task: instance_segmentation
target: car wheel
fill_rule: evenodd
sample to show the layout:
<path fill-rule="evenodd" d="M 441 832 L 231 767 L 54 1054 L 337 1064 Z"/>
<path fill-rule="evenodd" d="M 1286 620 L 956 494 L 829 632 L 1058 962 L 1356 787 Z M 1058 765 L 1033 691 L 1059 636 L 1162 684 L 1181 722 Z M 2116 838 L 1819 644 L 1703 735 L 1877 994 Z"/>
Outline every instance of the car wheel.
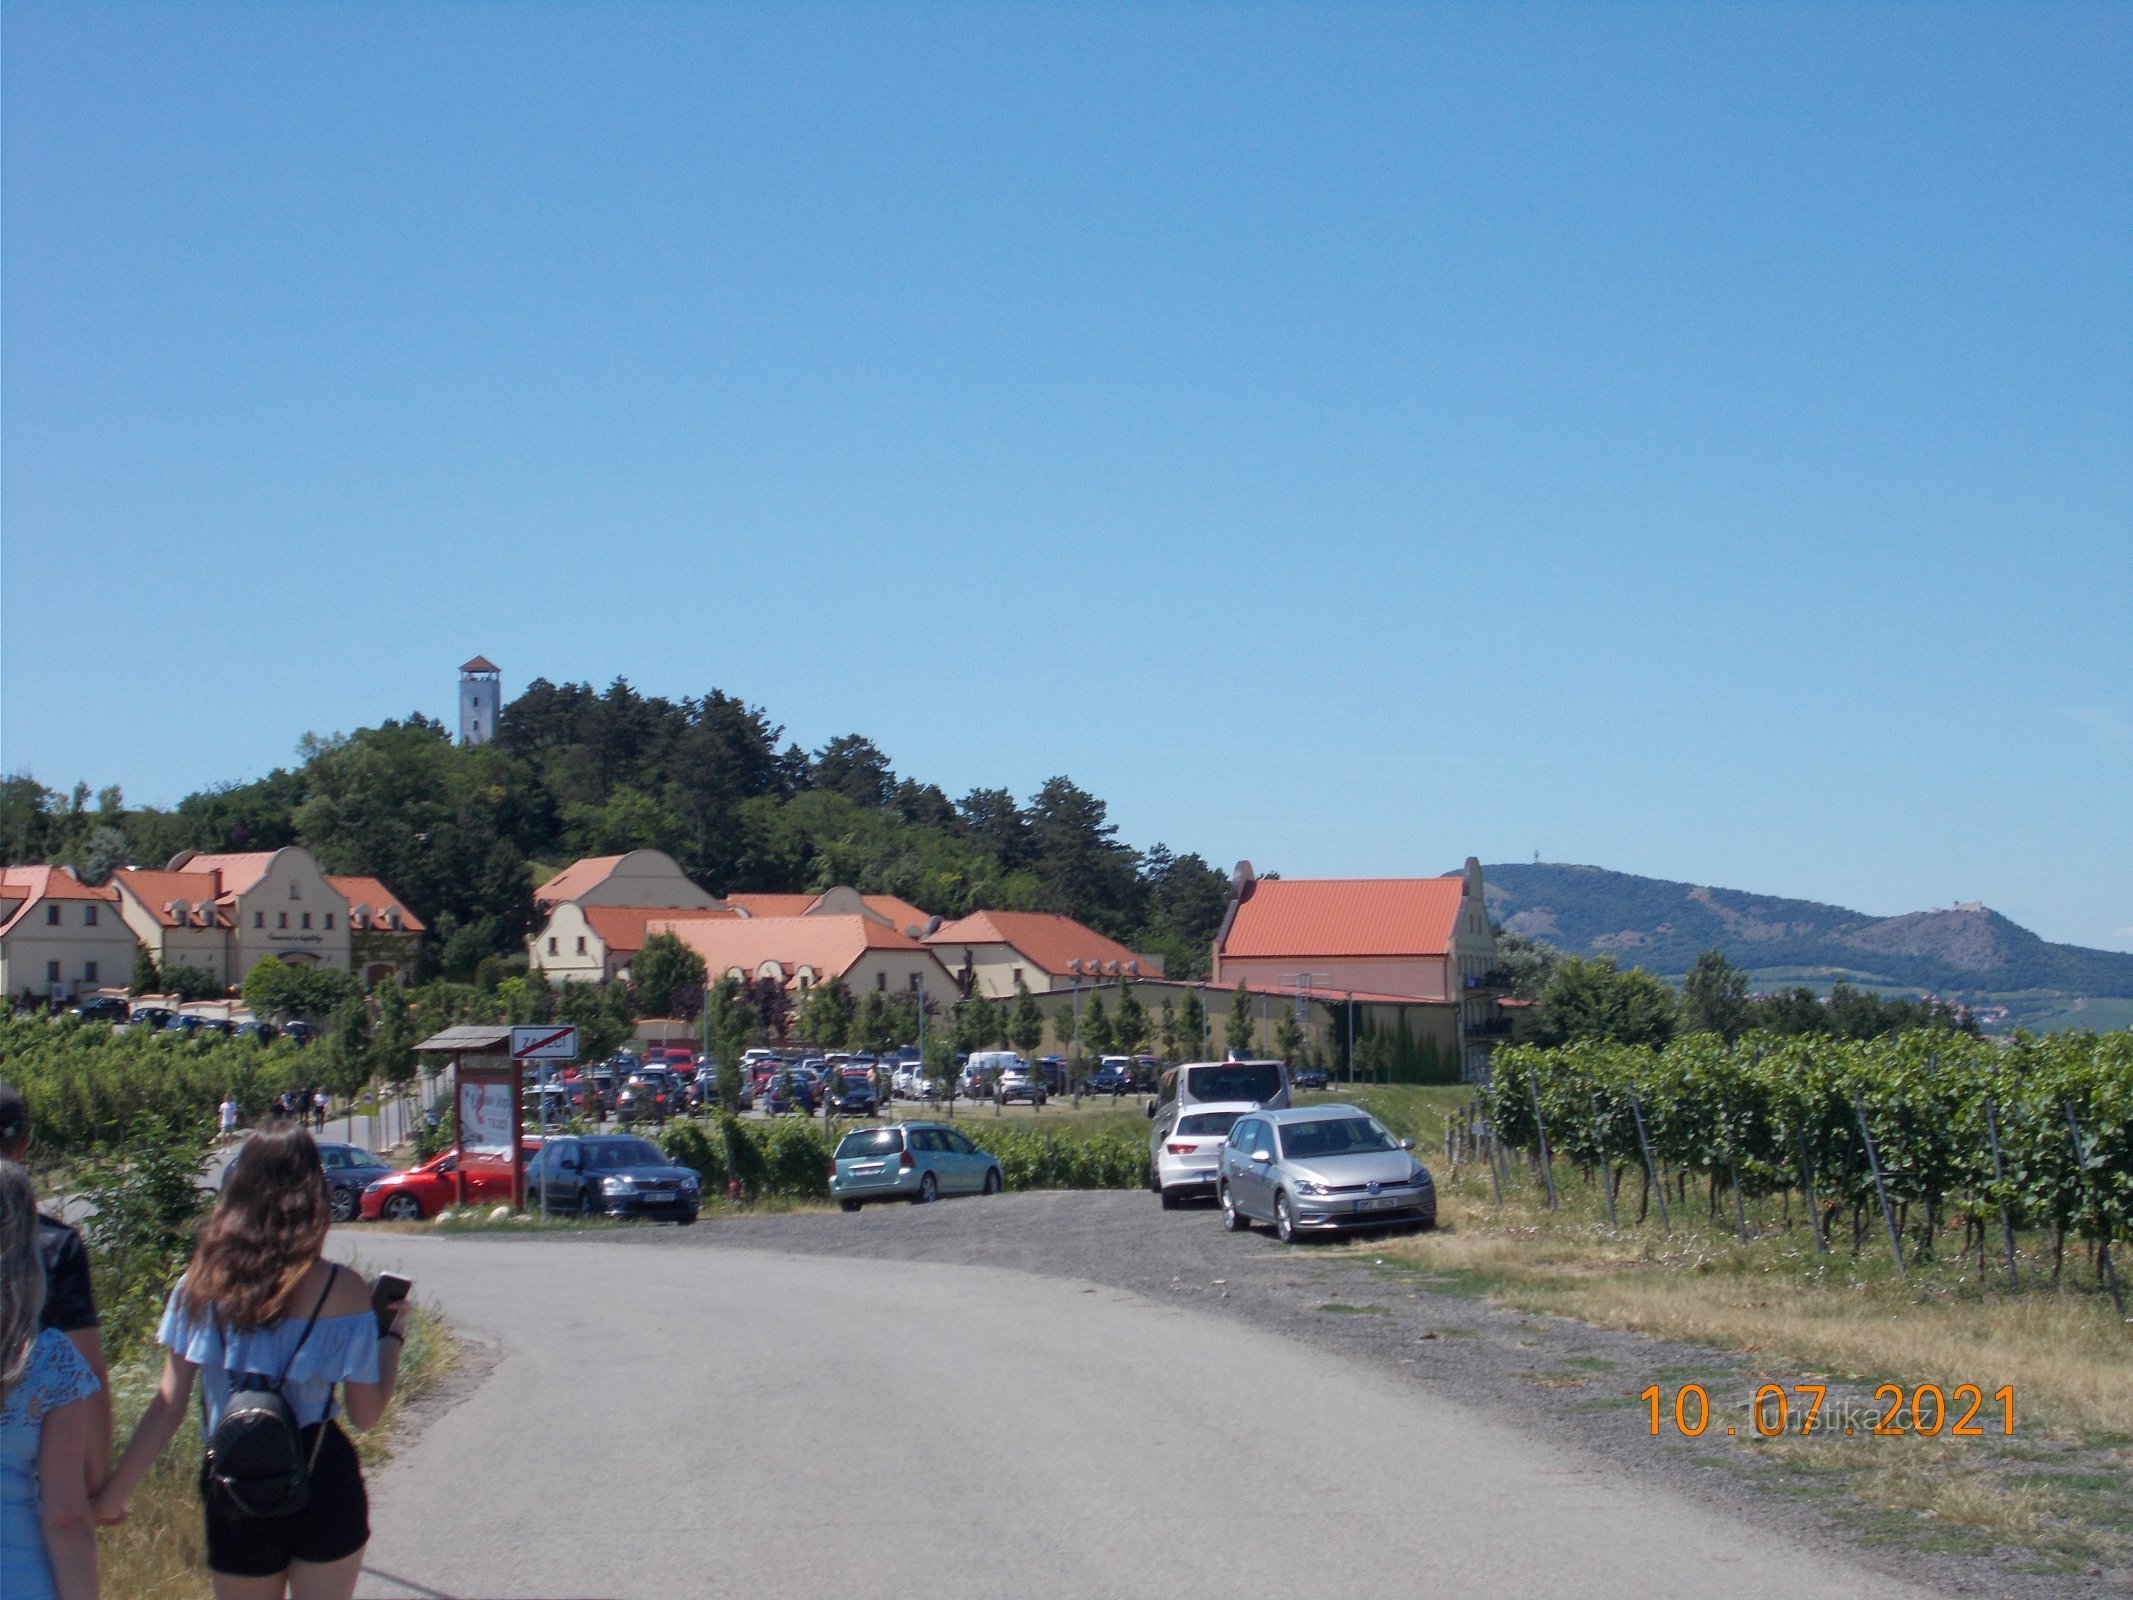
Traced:
<path fill-rule="evenodd" d="M 855 1213 L 861 1209 L 861 1202 L 851 1199 L 844 1199 L 839 1201 L 840 1209 L 847 1213 Z"/>
<path fill-rule="evenodd" d="M 401 1194 L 389 1197 L 380 1210 L 384 1220 L 400 1222 L 419 1221 L 423 1216 L 422 1204 L 412 1195 Z"/>
<path fill-rule="evenodd" d="M 1275 1211 L 1274 1222 L 1277 1236 L 1283 1243 L 1294 1243 L 1296 1232 L 1289 1198 L 1285 1193 L 1277 1192 L 1275 1199 Z"/>
<path fill-rule="evenodd" d="M 359 1203 L 355 1191 L 347 1188 L 336 1188 L 331 1191 L 331 1216 L 335 1223 L 346 1223 L 354 1221 L 358 1215 Z"/>
<path fill-rule="evenodd" d="M 1237 1208 L 1230 1188 L 1226 1183 L 1221 1186 L 1219 1197 L 1222 1211 L 1223 1226 L 1230 1232 L 1243 1232 L 1249 1229 L 1249 1219 Z"/>
<path fill-rule="evenodd" d="M 1001 1192 L 1003 1185 L 1002 1176 L 998 1168 L 989 1168 L 984 1179 L 982 1192 L 986 1195 L 996 1195 Z"/>
<path fill-rule="evenodd" d="M 935 1175 L 930 1171 L 923 1174 L 915 1203 L 923 1204 L 932 1203 L 938 1199 L 938 1187 Z"/>
<path fill-rule="evenodd" d="M 1173 1210 L 1178 1209 L 1183 1198 L 1178 1191 L 1165 1187 L 1158 1186 L 1161 1207 L 1166 1210 Z"/>

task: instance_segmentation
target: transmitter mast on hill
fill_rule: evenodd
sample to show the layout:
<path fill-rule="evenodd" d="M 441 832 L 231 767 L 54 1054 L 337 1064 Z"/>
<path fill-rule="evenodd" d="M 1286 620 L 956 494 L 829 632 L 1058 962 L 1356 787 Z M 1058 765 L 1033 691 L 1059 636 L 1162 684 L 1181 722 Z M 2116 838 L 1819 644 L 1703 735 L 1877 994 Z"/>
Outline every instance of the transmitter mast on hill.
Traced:
<path fill-rule="evenodd" d="M 501 698 L 500 669 L 485 657 L 478 655 L 460 668 L 459 741 L 464 747 L 486 744 L 493 736 Z"/>

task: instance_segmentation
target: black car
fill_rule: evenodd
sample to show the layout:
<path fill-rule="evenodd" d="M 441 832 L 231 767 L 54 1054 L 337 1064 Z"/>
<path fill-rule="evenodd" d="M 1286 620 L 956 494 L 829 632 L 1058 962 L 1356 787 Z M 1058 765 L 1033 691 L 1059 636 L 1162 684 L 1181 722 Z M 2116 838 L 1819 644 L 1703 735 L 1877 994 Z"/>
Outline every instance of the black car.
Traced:
<path fill-rule="evenodd" d="M 879 1099 L 869 1074 L 856 1068 L 832 1074 L 824 1096 L 824 1107 L 826 1115 L 873 1116 L 879 1112 Z"/>
<path fill-rule="evenodd" d="M 74 1009 L 77 1015 L 87 1022 L 120 1023 L 128 1019 L 129 1003 L 124 997 L 100 995 L 86 1000 Z"/>
<path fill-rule="evenodd" d="M 1119 1067 L 1107 1065 L 1088 1075 L 1083 1082 L 1083 1093 L 1088 1094 L 1107 1094 L 1118 1095 L 1132 1092 L 1134 1085 L 1132 1075 Z"/>
<path fill-rule="evenodd" d="M 1299 1067 L 1290 1072 L 1290 1084 L 1293 1089 L 1325 1090 L 1330 1082 L 1329 1074 L 1323 1069 L 1307 1067 Z"/>
<path fill-rule="evenodd" d="M 397 1171 L 367 1149 L 358 1146 L 321 1141 L 318 1146 L 331 1196 L 333 1221 L 352 1222 L 358 1217 L 361 1194 L 368 1185 Z M 241 1144 L 222 1172 L 221 1187 L 227 1188 L 244 1151 Z"/>
<path fill-rule="evenodd" d="M 675 1165 L 647 1139 L 629 1135 L 551 1137 L 525 1168 L 528 1210 L 553 1214 L 598 1215 L 670 1220 L 684 1225 L 696 1222 L 701 1206 L 700 1179 L 692 1169 Z"/>

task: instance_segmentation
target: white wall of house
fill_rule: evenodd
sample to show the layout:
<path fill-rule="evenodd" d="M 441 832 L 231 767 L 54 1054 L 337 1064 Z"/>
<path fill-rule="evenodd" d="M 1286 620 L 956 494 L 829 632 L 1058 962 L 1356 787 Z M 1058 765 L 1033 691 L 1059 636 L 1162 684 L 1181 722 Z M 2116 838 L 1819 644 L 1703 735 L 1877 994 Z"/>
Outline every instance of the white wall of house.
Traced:
<path fill-rule="evenodd" d="M 56 989 L 66 1001 L 101 987 L 124 987 L 131 977 L 138 942 L 113 902 L 51 898 L 31 906 L 28 917 L 0 941 L 0 994 L 18 998 L 27 990 L 41 999 L 51 999 Z M 56 924 L 46 920 L 49 908 L 60 912 Z"/>
<path fill-rule="evenodd" d="M 565 982 L 602 982 L 614 974 L 608 968 L 608 949 L 578 903 L 565 901 L 557 906 L 546 922 L 528 940 L 529 966 L 555 985 Z"/>

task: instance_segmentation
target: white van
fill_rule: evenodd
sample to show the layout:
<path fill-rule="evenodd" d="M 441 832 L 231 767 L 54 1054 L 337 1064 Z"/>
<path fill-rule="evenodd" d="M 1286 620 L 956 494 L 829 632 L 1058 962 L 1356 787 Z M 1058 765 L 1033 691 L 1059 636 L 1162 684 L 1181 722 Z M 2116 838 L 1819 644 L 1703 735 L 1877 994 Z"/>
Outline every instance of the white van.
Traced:
<path fill-rule="evenodd" d="M 1157 1098 L 1148 1104 L 1149 1117 L 1166 1121 L 1176 1113 L 1198 1103 L 1247 1103 L 1263 1109 L 1284 1109 L 1292 1105 L 1287 1070 L 1281 1061 L 1232 1061 L 1187 1063 L 1165 1070 L 1158 1079 Z"/>

